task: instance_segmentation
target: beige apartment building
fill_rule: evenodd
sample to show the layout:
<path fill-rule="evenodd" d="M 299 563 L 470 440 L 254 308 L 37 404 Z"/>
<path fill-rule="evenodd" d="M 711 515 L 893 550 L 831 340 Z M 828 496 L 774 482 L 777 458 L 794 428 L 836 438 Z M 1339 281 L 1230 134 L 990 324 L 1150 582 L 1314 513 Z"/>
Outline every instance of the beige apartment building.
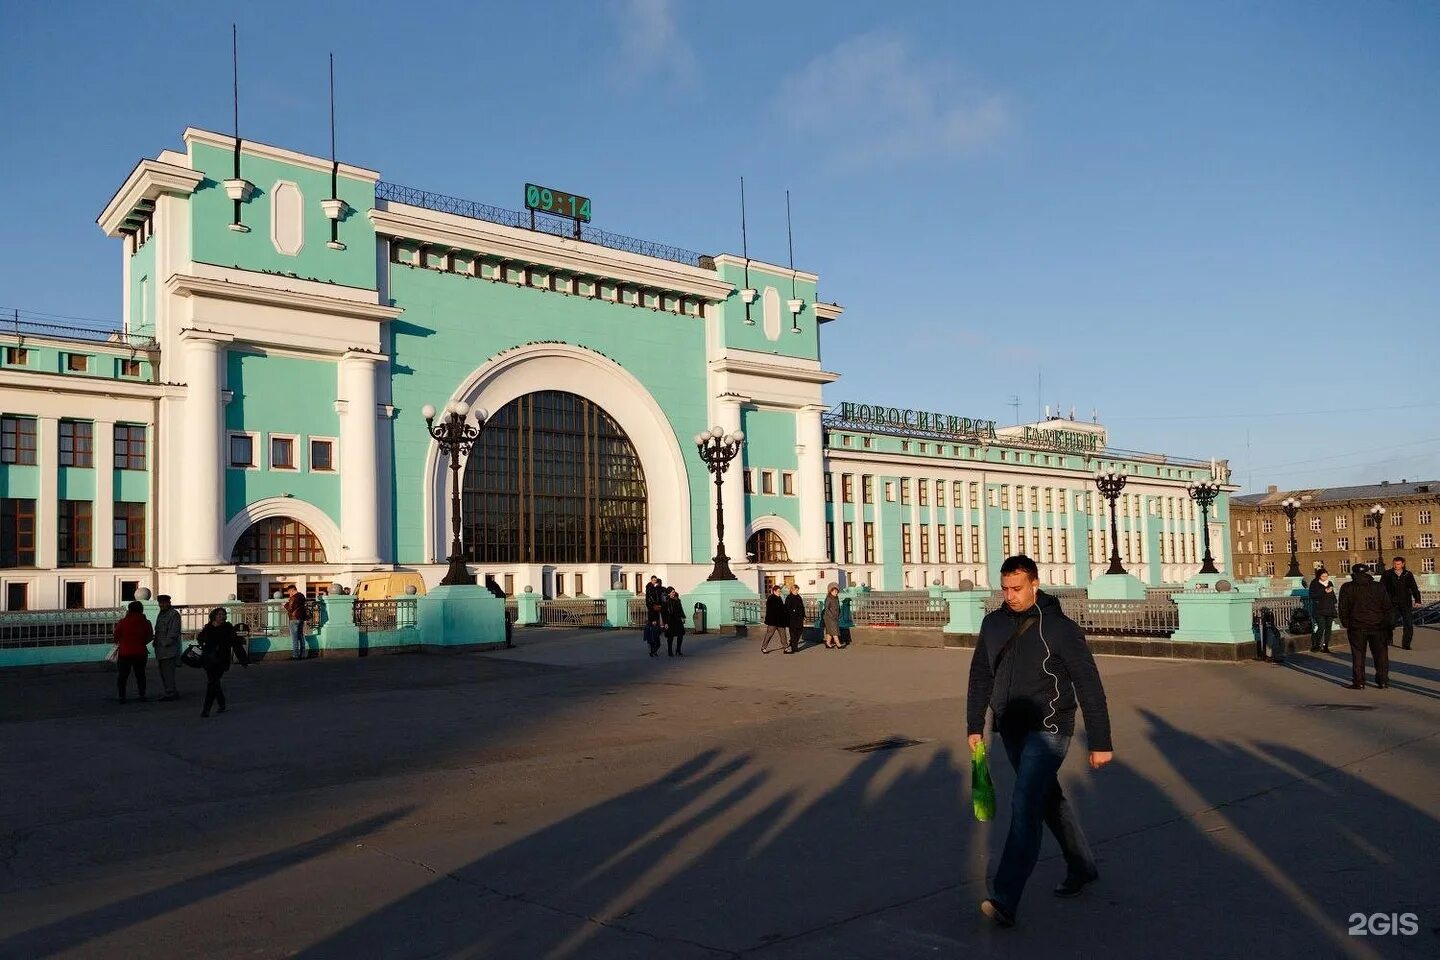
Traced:
<path fill-rule="evenodd" d="M 1235 573 L 1242 578 L 1285 575 L 1290 563 L 1289 532 L 1283 502 L 1291 497 L 1301 502 L 1295 520 L 1296 551 L 1302 575 L 1308 579 L 1321 564 L 1336 576 L 1346 576 L 1355 563 L 1375 564 L 1381 557 L 1387 566 L 1394 556 L 1405 556 L 1409 569 L 1418 574 L 1436 572 L 1440 526 L 1440 481 L 1411 482 L 1404 480 L 1362 486 L 1281 490 L 1271 485 L 1266 493 L 1232 497 L 1230 532 Z M 1372 511 L 1378 505 L 1385 509 L 1377 529 Z"/>

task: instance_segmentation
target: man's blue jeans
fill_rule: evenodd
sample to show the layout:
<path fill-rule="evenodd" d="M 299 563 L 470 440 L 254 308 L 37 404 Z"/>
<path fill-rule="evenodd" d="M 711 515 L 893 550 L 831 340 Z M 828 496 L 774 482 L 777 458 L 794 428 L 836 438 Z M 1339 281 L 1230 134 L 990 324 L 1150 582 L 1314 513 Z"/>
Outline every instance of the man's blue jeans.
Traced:
<path fill-rule="evenodd" d="M 1074 878 L 1091 878 L 1098 872 L 1088 843 L 1072 808 L 1064 796 L 1057 777 L 1070 743 L 1070 736 L 1039 731 L 1001 733 L 1005 750 L 1016 773 L 1009 830 L 994 882 L 994 897 L 1011 916 L 1016 915 L 1023 890 L 1038 860 L 1044 827 L 1048 827 L 1059 843 L 1067 865 L 1067 875 Z"/>
<path fill-rule="evenodd" d="M 290 635 L 292 643 L 292 659 L 303 659 L 306 654 L 306 647 L 304 639 L 304 621 L 300 620 L 289 620 Z"/>

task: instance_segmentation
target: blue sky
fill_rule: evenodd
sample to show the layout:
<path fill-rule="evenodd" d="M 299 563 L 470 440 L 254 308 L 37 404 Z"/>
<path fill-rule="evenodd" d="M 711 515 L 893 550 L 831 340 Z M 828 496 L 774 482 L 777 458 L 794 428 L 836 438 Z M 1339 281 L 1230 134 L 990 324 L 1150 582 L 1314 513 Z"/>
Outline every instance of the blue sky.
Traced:
<path fill-rule="evenodd" d="M 323 155 L 327 150 L 326 52 L 337 53 L 340 155 L 396 182 L 514 208 L 528 179 L 594 197 L 596 226 L 707 252 L 739 251 L 738 176 L 746 176 L 752 256 L 785 262 L 784 190 L 792 190 L 797 265 L 821 274 L 821 295 L 848 308 L 823 343 L 824 365 L 844 375 L 826 396 L 1013 420 L 1012 395 L 1028 419 L 1042 402 L 1099 414 L 1116 446 L 1230 460 L 1247 489 L 1440 477 L 1440 397 L 1435 389 L 1440 327 L 1440 4 L 1410 0 L 1384 2 L 915 4 L 537 0 L 433 6 L 253 2 L 239 6 L 242 135 Z M 178 144 L 186 124 L 230 130 L 229 14 L 185 3 L 0 5 L 0 114 L 6 121 L 3 169 L 11 231 L 0 266 L 0 304 L 75 318 L 119 318 L 118 251 L 93 220 L 136 160 Z"/>

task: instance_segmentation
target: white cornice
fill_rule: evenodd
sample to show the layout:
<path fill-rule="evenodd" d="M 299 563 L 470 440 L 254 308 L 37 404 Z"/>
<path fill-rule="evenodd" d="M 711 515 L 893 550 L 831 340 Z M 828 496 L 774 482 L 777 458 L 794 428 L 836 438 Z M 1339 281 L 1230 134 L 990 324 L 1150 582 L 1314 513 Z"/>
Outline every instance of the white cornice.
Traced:
<path fill-rule="evenodd" d="M 381 322 L 398 317 L 404 310 L 372 302 L 366 303 L 292 290 L 281 290 L 246 283 L 232 282 L 191 275 L 174 274 L 166 282 L 166 290 L 173 295 L 189 297 L 203 297 L 327 314 L 376 322 Z"/>
<path fill-rule="evenodd" d="M 139 203 L 146 200 L 153 202 L 163 194 L 190 196 L 204 179 L 203 174 L 185 167 L 142 158 L 97 218 L 97 222 L 108 237 L 120 237 L 120 227 Z"/>
<path fill-rule="evenodd" d="M 712 271 L 619 251 L 576 240 L 428 210 L 404 204 L 386 202 L 384 208 L 368 212 L 379 234 L 416 240 L 441 247 L 451 247 L 590 276 L 636 284 L 650 288 L 694 296 L 712 302 L 724 301 L 735 289 Z"/>
<path fill-rule="evenodd" d="M 792 270 L 788 267 L 769 263 L 751 258 L 747 262 L 752 269 L 759 269 L 785 277 L 793 275 L 798 279 L 813 283 L 818 283 L 818 274 L 800 270 Z M 746 258 L 728 254 L 720 254 L 713 257 L 714 262 L 718 265 L 728 265 L 743 269 L 747 263 Z"/>
<path fill-rule="evenodd" d="M 352 301 L 363 304 L 376 304 L 378 294 L 374 289 L 346 286 L 319 281 L 218 265 L 195 261 L 192 265 L 192 275 L 196 277 L 271 289 Z"/>
<path fill-rule="evenodd" d="M 821 384 L 831 383 L 839 379 L 840 374 L 816 368 L 812 369 L 799 368 L 791 365 L 767 363 L 730 357 L 723 357 L 710 362 L 709 367 L 715 373 L 731 373 L 783 378 L 788 381 Z"/>
<path fill-rule="evenodd" d="M 304 154 L 267 144 L 242 138 L 242 157 L 247 154 L 296 165 L 327 174 L 331 172 L 332 165 L 330 160 Z M 191 127 L 185 130 L 183 137 L 188 149 L 196 143 L 233 151 L 235 142 L 234 137 L 197 128 Z M 380 174 L 375 171 L 341 162 L 337 170 L 341 175 L 374 183 L 379 180 Z"/>
<path fill-rule="evenodd" d="M 153 399 L 165 395 L 173 395 L 164 384 L 139 381 L 130 381 L 88 376 L 30 371 L 23 368 L 7 367 L 4 386 L 8 389 L 35 391 L 54 394 L 75 394 L 122 399 Z"/>
<path fill-rule="evenodd" d="M 837 320 L 843 314 L 844 309 L 841 305 L 833 303 L 828 303 L 818 302 L 814 305 L 814 309 L 819 322 L 824 323 Z"/>

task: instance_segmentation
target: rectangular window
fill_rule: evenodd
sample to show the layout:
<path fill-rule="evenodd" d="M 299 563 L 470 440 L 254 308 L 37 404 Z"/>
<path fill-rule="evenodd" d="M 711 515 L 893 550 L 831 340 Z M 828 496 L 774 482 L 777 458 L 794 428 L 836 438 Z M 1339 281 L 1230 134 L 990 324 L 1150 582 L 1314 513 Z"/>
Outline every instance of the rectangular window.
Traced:
<path fill-rule="evenodd" d="M 310 455 L 310 471 L 329 472 L 334 471 L 333 446 L 332 441 L 312 439 L 309 443 Z"/>
<path fill-rule="evenodd" d="M 978 527 L 972 527 L 971 532 L 971 554 L 972 562 L 976 560 L 980 557 L 980 535 Z"/>
<path fill-rule="evenodd" d="M 851 447 L 852 445 L 853 437 L 850 435 L 842 435 L 841 440 L 842 446 L 847 447 Z"/>
<path fill-rule="evenodd" d="M 36 419 L 27 417 L 5 416 L 0 418 L 0 462 L 7 464 L 27 464 L 32 465 L 36 463 Z"/>
<path fill-rule="evenodd" d="M 833 522 L 828 522 L 825 524 L 826 546 L 826 551 L 825 556 L 829 559 L 834 560 L 835 532 L 835 526 Z"/>
<path fill-rule="evenodd" d="M 1337 550 L 1342 551 L 1346 551 L 1350 549 L 1350 541 L 1348 537 L 1339 537 L 1337 540 Z"/>
<path fill-rule="evenodd" d="M 565 596 L 565 575 L 557 572 L 554 576 L 554 588 L 556 596 Z"/>
<path fill-rule="evenodd" d="M 114 567 L 145 566 L 146 543 L 145 529 L 146 503 L 116 502 L 114 506 Z"/>
<path fill-rule="evenodd" d="M 824 474 L 824 499 L 826 503 L 833 503 L 833 475 L 828 472 Z"/>
<path fill-rule="evenodd" d="M 1398 511 L 1390 514 L 1392 521 L 1392 526 L 1403 526 L 1403 513 Z"/>
<path fill-rule="evenodd" d="M 64 589 L 64 609 L 85 609 L 85 582 L 66 582 Z"/>
<path fill-rule="evenodd" d="M 943 564 L 948 562 L 948 551 L 947 546 L 948 536 L 948 532 L 946 528 L 942 526 L 937 528 L 937 556 L 938 562 Z"/>
<path fill-rule="evenodd" d="M 901 448 L 902 452 L 909 452 L 911 448 L 911 443 L 907 440 L 901 442 Z"/>
<path fill-rule="evenodd" d="M 1053 490 L 1046 488 L 1043 495 L 1044 499 L 1044 510 L 1047 512 L 1053 512 Z"/>
<path fill-rule="evenodd" d="M 854 525 L 851 521 L 843 523 L 843 553 L 842 562 L 851 562 L 855 556 L 854 531 Z"/>
<path fill-rule="evenodd" d="M 945 506 L 945 482 L 937 479 L 934 483 L 936 505 L 941 507 Z"/>
<path fill-rule="evenodd" d="M 969 484 L 969 506 L 973 509 L 978 508 L 979 502 L 979 486 L 976 482 Z"/>
<path fill-rule="evenodd" d="M 88 371 L 89 357 L 85 354 L 65 354 L 66 363 L 65 368 L 67 372 L 77 372 L 82 373 Z"/>
<path fill-rule="evenodd" d="M 90 501 L 78 500 L 60 500 L 58 504 L 58 542 L 57 565 L 61 567 L 86 567 L 92 564 L 92 505 Z"/>
<path fill-rule="evenodd" d="M 913 561 L 912 552 L 912 541 L 911 524 L 902 524 L 902 562 L 909 563 Z"/>
<path fill-rule="evenodd" d="M 1000 505 L 1002 509 L 1010 509 L 1010 489 L 1008 485 L 1000 487 Z"/>
<path fill-rule="evenodd" d="M 929 485 L 927 480 L 923 479 L 917 480 L 918 500 L 919 505 L 924 506 L 929 506 Z"/>
<path fill-rule="evenodd" d="M 514 594 L 514 575 L 506 573 L 503 579 L 503 589 L 506 595 L 509 596 Z M 622 575 L 622 589 L 625 586 L 624 581 L 624 575 Z"/>
<path fill-rule="evenodd" d="M 952 504 L 959 508 L 962 504 L 964 495 L 964 484 L 960 481 L 954 481 L 952 484 Z"/>
<path fill-rule="evenodd" d="M 1030 550 L 1029 555 L 1033 558 L 1039 558 L 1041 554 L 1041 547 L 1040 542 L 1041 538 L 1040 531 L 1036 528 L 1030 528 L 1029 534 Z"/>
<path fill-rule="evenodd" d="M 895 502 L 895 485 L 894 481 L 884 481 L 884 494 L 886 502 Z"/>
<path fill-rule="evenodd" d="M 761 491 L 762 495 L 773 495 L 775 491 L 775 482 L 774 472 L 770 470 L 765 470 L 761 472 Z"/>
<path fill-rule="evenodd" d="M 7 365 L 22 366 L 28 365 L 29 359 L 29 349 L 20 347 L 5 347 L 5 361 Z"/>
<path fill-rule="evenodd" d="M 930 529 L 929 525 L 922 525 L 920 529 L 920 562 L 925 563 L 930 563 Z"/>
<path fill-rule="evenodd" d="M 875 545 L 874 522 L 865 522 L 863 527 L 864 547 L 864 563 L 871 564 L 875 563 Z"/>
<path fill-rule="evenodd" d="M 1265 540 L 1262 545 L 1262 552 L 1266 554 L 1274 554 L 1274 542 L 1270 540 Z"/>
<path fill-rule="evenodd" d="M 35 500 L 7 498 L 0 501 L 0 567 L 33 567 L 35 563 Z"/>
<path fill-rule="evenodd" d="M 864 475 L 861 479 L 861 490 L 863 503 L 874 503 L 874 477 L 869 475 Z"/>
<path fill-rule="evenodd" d="M 255 466 L 254 449 L 254 438 L 245 434 L 231 434 L 229 440 L 229 466 L 237 468 L 247 468 Z"/>
<path fill-rule="evenodd" d="M 1405 548 L 1405 539 L 1403 535 L 1395 535 L 1393 538 L 1393 548 L 1397 550 L 1401 550 Z"/>
<path fill-rule="evenodd" d="M 93 467 L 93 422 L 80 420 L 60 420 L 58 425 L 59 433 L 59 466 Z"/>
<path fill-rule="evenodd" d="M 1418 510 L 1418 523 L 1421 525 L 1429 525 L 1431 522 L 1431 511 L 1427 509 Z"/>
<path fill-rule="evenodd" d="M 782 494 L 788 496 L 795 496 L 794 474 L 790 472 L 783 472 L 781 478 L 782 485 L 781 490 Z"/>
<path fill-rule="evenodd" d="M 1273 520 L 1269 519 L 1264 519 L 1262 522 L 1262 533 L 1269 533 L 1273 532 Z"/>
<path fill-rule="evenodd" d="M 1423 573 L 1435 573 L 1435 557 L 1424 557 L 1421 562 L 1421 568 Z"/>
<path fill-rule="evenodd" d="M 127 359 L 122 359 L 119 364 L 120 376 L 125 377 L 137 378 L 141 376 L 141 370 L 140 361 Z"/>
<path fill-rule="evenodd" d="M 1367 552 L 1372 551 L 1377 549 L 1376 544 L 1376 538 L 1373 536 L 1366 536 L 1364 539 L 1364 548 Z"/>
<path fill-rule="evenodd" d="M 1320 517 L 1314 517 L 1310 519 L 1310 530 L 1314 532 L 1320 532 L 1322 528 L 1322 521 Z"/>
<path fill-rule="evenodd" d="M 854 493 L 853 486 L 854 476 L 850 474 L 841 474 L 842 503 L 854 503 Z"/>
<path fill-rule="evenodd" d="M 1313 538 L 1311 542 L 1311 552 L 1323 552 L 1323 542 L 1321 538 Z"/>
<path fill-rule="evenodd" d="M 1336 531 L 1344 531 L 1348 529 L 1348 517 L 1337 515 L 1335 519 L 1335 527 Z"/>
<path fill-rule="evenodd" d="M 138 590 L 140 585 L 138 580 L 122 580 L 120 584 L 120 590 L 121 594 L 120 598 L 122 603 L 127 603 L 135 599 L 135 595 Z M 255 598 L 243 602 L 259 602 Z"/>
<path fill-rule="evenodd" d="M 116 424 L 114 435 L 114 469 L 127 470 L 144 470 L 146 466 L 146 426 L 140 425 Z"/>
<path fill-rule="evenodd" d="M 1057 561 L 1062 562 L 1069 562 L 1068 541 L 1068 532 L 1065 528 L 1058 531 L 1058 550 Z M 1063 507 L 1064 500 L 1062 495 L 1061 502 Z"/>
<path fill-rule="evenodd" d="M 1432 549 L 1435 545 L 1434 534 L 1426 532 L 1419 535 L 1417 547 L 1423 549 Z"/>
<path fill-rule="evenodd" d="M 7 583 L 6 594 L 6 610 L 11 611 L 24 611 L 28 609 L 28 583 Z"/>
<path fill-rule="evenodd" d="M 911 504 L 911 494 L 910 481 L 907 477 L 900 480 L 900 504 Z"/>
<path fill-rule="evenodd" d="M 754 494 L 754 472 L 750 469 L 745 469 L 742 472 L 744 494 Z"/>
<path fill-rule="evenodd" d="M 1008 526 L 1002 529 L 1002 552 L 1007 558 L 1013 555 L 1012 549 L 1011 530 Z"/>
<path fill-rule="evenodd" d="M 282 469 L 291 470 L 295 469 L 294 450 L 294 438 L 276 437 L 271 436 L 270 467 L 274 469 Z"/>
<path fill-rule="evenodd" d="M 576 596 L 580 596 L 584 594 L 583 581 L 583 573 L 578 572 L 574 574 L 574 588 Z"/>

